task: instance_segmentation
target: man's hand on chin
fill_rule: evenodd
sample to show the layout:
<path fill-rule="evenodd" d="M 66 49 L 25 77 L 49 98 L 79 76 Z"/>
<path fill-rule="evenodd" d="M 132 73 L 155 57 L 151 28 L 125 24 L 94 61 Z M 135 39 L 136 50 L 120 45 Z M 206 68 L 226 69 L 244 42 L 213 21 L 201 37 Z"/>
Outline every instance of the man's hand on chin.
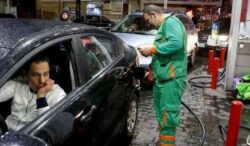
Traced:
<path fill-rule="evenodd" d="M 48 93 L 49 92 L 52 90 L 54 84 L 54 80 L 50 79 L 47 81 L 46 81 L 45 85 L 37 90 L 37 98 L 39 98 L 46 97 L 46 96 Z"/>

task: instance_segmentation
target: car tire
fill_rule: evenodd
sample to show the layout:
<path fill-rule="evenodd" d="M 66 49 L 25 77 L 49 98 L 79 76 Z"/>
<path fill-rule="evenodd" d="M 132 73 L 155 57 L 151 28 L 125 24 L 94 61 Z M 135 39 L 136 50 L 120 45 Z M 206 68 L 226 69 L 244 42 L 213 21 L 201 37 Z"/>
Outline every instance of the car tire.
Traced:
<path fill-rule="evenodd" d="M 125 145 L 130 143 L 132 141 L 134 134 L 136 126 L 138 115 L 138 101 L 139 101 L 137 96 L 134 94 L 133 94 L 128 105 L 127 115 L 126 117 L 126 121 L 123 132 L 123 136 L 124 140 L 123 139 Z"/>

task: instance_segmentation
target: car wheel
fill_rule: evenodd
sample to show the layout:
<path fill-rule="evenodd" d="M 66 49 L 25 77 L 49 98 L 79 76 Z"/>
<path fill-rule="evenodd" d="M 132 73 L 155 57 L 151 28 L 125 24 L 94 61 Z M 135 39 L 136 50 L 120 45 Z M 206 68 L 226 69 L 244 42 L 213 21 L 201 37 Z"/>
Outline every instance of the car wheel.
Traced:
<path fill-rule="evenodd" d="M 0 135 L 2 135 L 9 130 L 8 129 L 8 128 L 6 123 L 3 117 L 0 115 Z"/>
<path fill-rule="evenodd" d="M 126 142 L 130 143 L 133 137 L 135 130 L 137 120 L 138 112 L 138 99 L 135 94 L 134 96 L 133 94 L 133 96 L 130 101 L 128 107 L 127 113 L 126 124 L 124 130 L 124 137 Z"/>

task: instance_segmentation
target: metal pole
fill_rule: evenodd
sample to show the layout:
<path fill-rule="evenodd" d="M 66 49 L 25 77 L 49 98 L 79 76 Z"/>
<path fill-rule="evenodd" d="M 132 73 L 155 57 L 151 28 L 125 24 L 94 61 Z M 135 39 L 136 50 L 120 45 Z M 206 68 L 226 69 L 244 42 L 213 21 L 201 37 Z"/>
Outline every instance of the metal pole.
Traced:
<path fill-rule="evenodd" d="M 76 0 L 76 22 L 80 22 L 80 21 L 81 17 L 80 19 L 81 15 L 81 0 Z"/>
<path fill-rule="evenodd" d="M 10 5 L 10 1 L 8 0 L 7 1 L 7 6 L 9 10 Z M 9 12 L 8 11 L 8 13 L 9 13 Z"/>
<path fill-rule="evenodd" d="M 219 58 L 214 58 L 213 63 L 212 74 L 211 83 L 211 87 L 209 88 L 213 89 L 216 89 L 217 85 L 217 78 L 218 74 L 219 62 Z"/>
<path fill-rule="evenodd" d="M 167 4 L 168 0 L 164 0 L 164 10 L 168 9 L 167 8 Z"/>
<path fill-rule="evenodd" d="M 232 9 L 232 13 L 229 37 L 227 53 L 227 58 L 231 58 L 229 59 L 227 59 L 226 72 L 226 87 L 227 89 L 231 89 L 233 81 L 234 76 L 235 78 L 237 68 L 236 64 L 237 56 L 238 43 L 240 20 L 241 10 L 242 4 L 242 0 L 233 0 Z"/>
<path fill-rule="evenodd" d="M 231 102 L 230 117 L 229 115 L 228 130 L 227 135 L 226 142 L 225 146 L 236 146 L 237 144 L 238 135 L 239 131 L 240 123 L 241 114 L 243 106 L 243 103 L 241 101 L 235 100 Z"/>
<path fill-rule="evenodd" d="M 224 62 L 226 49 L 224 48 L 223 47 L 220 51 L 220 57 L 219 64 L 219 68 L 223 68 L 224 66 Z"/>
<path fill-rule="evenodd" d="M 40 5 L 41 15 L 41 19 L 44 19 L 43 8 L 43 4 L 42 0 L 40 0 Z"/>
<path fill-rule="evenodd" d="M 212 72 L 212 70 L 213 66 L 212 68 L 213 64 L 214 54 L 214 50 L 209 50 L 208 63 L 207 74 L 211 74 Z"/>

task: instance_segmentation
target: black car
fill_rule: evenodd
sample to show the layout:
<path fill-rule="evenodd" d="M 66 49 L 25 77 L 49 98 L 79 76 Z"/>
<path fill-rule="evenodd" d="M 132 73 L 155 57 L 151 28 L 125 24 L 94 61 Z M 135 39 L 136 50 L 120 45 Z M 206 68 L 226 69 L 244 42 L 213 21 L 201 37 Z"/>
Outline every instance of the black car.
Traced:
<path fill-rule="evenodd" d="M 8 131 L 4 119 L 8 115 L 11 101 L 7 101 L 1 104 L 0 129 L 1 136 L 0 141 L 0 145 L 18 145 L 22 146 L 37 145 L 92 145 L 119 145 L 120 140 L 131 140 L 134 131 L 137 115 L 139 92 L 136 84 L 133 70 L 136 66 L 136 52 L 134 48 L 129 47 L 123 42 L 110 32 L 91 26 L 80 24 L 59 21 L 24 19 L 6 19 L 0 19 L 0 87 L 2 87 L 5 82 L 22 74 L 23 67 L 33 58 L 42 55 L 48 56 L 50 60 L 51 72 L 51 78 L 65 90 L 67 96 L 53 106 L 47 111 L 17 131 Z M 94 69 L 90 65 L 90 59 L 92 65 L 94 64 Z"/>
<path fill-rule="evenodd" d="M 84 24 L 95 26 L 101 28 L 109 30 L 109 29 L 116 23 L 112 21 L 106 17 L 101 15 L 86 15 L 81 17 L 81 21 L 80 22 Z"/>

